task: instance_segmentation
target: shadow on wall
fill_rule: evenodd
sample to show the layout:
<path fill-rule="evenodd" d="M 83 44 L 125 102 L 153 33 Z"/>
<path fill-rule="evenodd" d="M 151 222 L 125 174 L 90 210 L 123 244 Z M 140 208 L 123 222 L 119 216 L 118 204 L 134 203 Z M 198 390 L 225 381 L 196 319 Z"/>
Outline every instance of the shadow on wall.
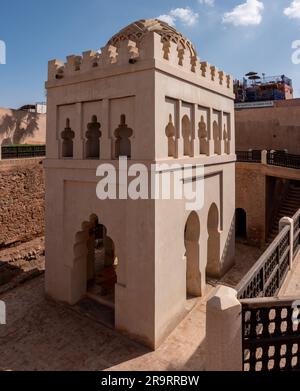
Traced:
<path fill-rule="evenodd" d="M 38 117 L 36 114 L 27 112 L 18 112 L 16 115 L 12 114 L 5 114 L 0 120 L 0 140 L 4 135 L 4 138 L 1 144 L 3 146 L 15 144 L 22 144 L 27 137 L 33 137 L 35 133 L 39 128 Z"/>

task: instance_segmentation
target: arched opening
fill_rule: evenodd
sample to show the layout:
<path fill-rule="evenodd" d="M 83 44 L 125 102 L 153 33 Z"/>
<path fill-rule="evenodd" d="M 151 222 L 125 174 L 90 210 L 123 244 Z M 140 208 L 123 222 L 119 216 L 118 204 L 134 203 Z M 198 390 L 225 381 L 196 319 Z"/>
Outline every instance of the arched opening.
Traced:
<path fill-rule="evenodd" d="M 221 153 L 221 142 L 220 131 L 218 123 L 215 120 L 213 123 L 213 129 L 214 147 L 214 153 L 218 155 L 222 154 Z"/>
<path fill-rule="evenodd" d="M 75 132 L 71 129 L 70 124 L 70 120 L 68 117 L 66 121 L 66 126 L 64 130 L 61 134 L 62 142 L 62 157 L 65 158 L 73 158 L 73 141 L 75 137 Z"/>
<path fill-rule="evenodd" d="M 220 243 L 219 220 L 219 212 L 216 204 L 214 202 L 209 209 L 207 225 L 208 236 L 207 251 L 207 262 L 206 273 L 207 277 L 218 278 L 220 271 Z"/>
<path fill-rule="evenodd" d="M 198 125 L 198 129 L 199 143 L 200 144 L 199 149 L 199 153 L 202 154 L 208 155 L 208 133 L 206 124 L 202 115 L 201 118 L 201 119 Z"/>
<path fill-rule="evenodd" d="M 172 157 L 175 158 L 176 156 L 176 150 L 175 133 L 175 128 L 173 122 L 172 114 L 170 114 L 169 117 L 169 121 L 167 126 L 166 127 L 165 132 L 168 139 L 168 157 Z"/>
<path fill-rule="evenodd" d="M 192 147 L 191 142 L 192 131 L 191 130 L 191 123 L 189 118 L 187 115 L 183 115 L 185 116 L 182 119 L 182 133 L 184 145 L 184 156 L 191 156 Z"/>
<path fill-rule="evenodd" d="M 126 117 L 123 113 L 123 115 L 121 115 L 120 125 L 119 126 L 115 131 L 116 142 L 115 143 L 115 157 L 118 158 L 122 157 L 126 157 L 131 160 L 131 142 L 130 138 L 131 138 L 133 134 L 133 130 L 126 125 Z"/>
<path fill-rule="evenodd" d="M 184 237 L 186 252 L 186 263 L 187 265 L 186 280 L 187 298 L 193 297 L 197 297 L 201 296 L 201 284 L 200 261 L 200 247 L 199 243 L 200 239 L 200 223 L 199 218 L 196 212 L 192 212 L 189 216 L 185 228 L 185 237 Z"/>
<path fill-rule="evenodd" d="M 226 154 L 230 154 L 231 150 L 230 152 L 230 133 L 227 129 L 225 123 L 224 126 L 223 135 L 224 145 L 224 149 Z"/>
<path fill-rule="evenodd" d="M 247 216 L 245 210 L 241 208 L 237 208 L 239 209 L 236 209 L 235 218 L 235 226 L 236 238 L 241 239 L 247 239 Z"/>
<path fill-rule="evenodd" d="M 97 116 L 93 115 L 91 122 L 87 125 L 88 129 L 86 133 L 86 158 L 89 159 L 99 159 L 100 157 L 100 139 L 102 134 L 100 130 L 101 126 L 97 119 Z"/>
<path fill-rule="evenodd" d="M 87 246 L 87 257 L 86 261 L 87 269 L 87 296 L 97 301 L 102 304 L 112 308 L 114 308 L 115 300 L 115 285 L 117 282 L 117 273 L 118 259 L 115 252 L 115 246 L 113 240 L 109 237 L 105 226 L 100 224 L 97 217 L 92 217 L 93 222 L 90 226 L 88 231 Z"/>

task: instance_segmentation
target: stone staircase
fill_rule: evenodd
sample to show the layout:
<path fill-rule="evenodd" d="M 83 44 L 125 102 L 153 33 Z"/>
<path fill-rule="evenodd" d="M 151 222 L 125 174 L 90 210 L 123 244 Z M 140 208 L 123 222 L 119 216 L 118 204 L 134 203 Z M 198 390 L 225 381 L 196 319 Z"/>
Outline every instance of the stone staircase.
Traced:
<path fill-rule="evenodd" d="M 273 224 L 269 233 L 268 242 L 271 243 L 279 233 L 279 223 L 282 217 L 293 217 L 300 208 L 300 187 L 294 186 L 295 185 L 290 185 L 286 198 L 283 201 L 274 220 Z"/>

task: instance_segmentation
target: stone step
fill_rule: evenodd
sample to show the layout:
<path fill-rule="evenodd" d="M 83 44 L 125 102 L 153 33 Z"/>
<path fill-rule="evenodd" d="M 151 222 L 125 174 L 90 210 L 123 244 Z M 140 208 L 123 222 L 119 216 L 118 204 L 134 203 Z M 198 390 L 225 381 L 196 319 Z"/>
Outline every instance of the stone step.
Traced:
<path fill-rule="evenodd" d="M 279 214 L 283 213 L 287 211 L 288 212 L 294 212 L 296 209 L 296 211 L 300 208 L 295 207 L 291 207 L 287 205 L 283 206 L 282 206 L 279 211 L 278 214 Z"/>
<path fill-rule="evenodd" d="M 300 206 L 300 199 L 289 199 L 291 200 L 286 200 L 284 204 L 287 205 L 285 204 L 296 206 Z"/>
<path fill-rule="evenodd" d="M 293 216 L 296 212 L 298 210 L 294 209 L 290 209 L 286 208 L 287 209 L 281 210 L 278 214 L 278 216 L 283 217 L 288 217 Z"/>
<path fill-rule="evenodd" d="M 300 208 L 300 187 L 290 186 L 286 197 L 283 201 L 276 216 L 275 217 L 272 225 L 271 225 L 268 239 L 268 243 L 271 243 L 279 233 L 279 224 L 281 219 L 285 217 L 293 217 L 297 212 Z"/>

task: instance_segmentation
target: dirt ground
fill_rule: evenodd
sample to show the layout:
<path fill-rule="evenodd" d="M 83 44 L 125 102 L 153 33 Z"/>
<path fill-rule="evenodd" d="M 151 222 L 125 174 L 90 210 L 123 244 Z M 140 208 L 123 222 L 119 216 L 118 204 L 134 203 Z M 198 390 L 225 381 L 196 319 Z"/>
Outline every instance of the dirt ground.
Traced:
<path fill-rule="evenodd" d="M 2 250 L 0 250 L 0 294 L 15 287 L 24 282 L 40 275 L 45 271 L 45 249 L 44 238 L 42 237 L 20 245 Z"/>

